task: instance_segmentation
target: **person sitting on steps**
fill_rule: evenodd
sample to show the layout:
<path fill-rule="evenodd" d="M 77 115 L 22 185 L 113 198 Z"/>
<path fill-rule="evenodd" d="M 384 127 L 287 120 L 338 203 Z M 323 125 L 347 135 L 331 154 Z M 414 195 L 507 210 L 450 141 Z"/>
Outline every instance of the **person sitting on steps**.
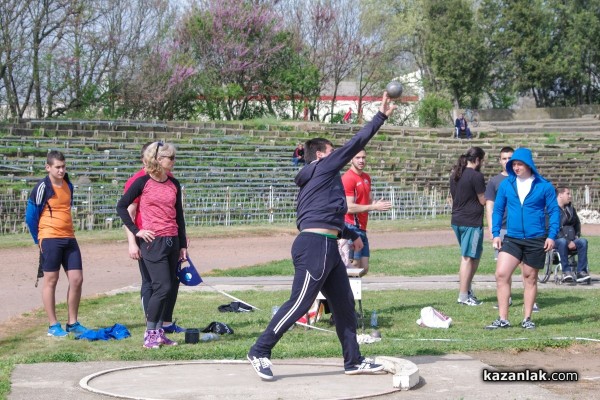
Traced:
<path fill-rule="evenodd" d="M 472 139 L 472 135 L 469 127 L 467 121 L 464 116 L 464 113 L 461 113 L 457 119 L 455 121 L 455 131 L 456 137 L 457 139 L 464 136 L 468 139 Z"/>

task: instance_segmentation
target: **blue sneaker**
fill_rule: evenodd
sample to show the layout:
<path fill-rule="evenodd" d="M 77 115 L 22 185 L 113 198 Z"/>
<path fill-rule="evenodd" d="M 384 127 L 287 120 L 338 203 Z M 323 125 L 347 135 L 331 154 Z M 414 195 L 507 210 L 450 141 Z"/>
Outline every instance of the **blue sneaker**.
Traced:
<path fill-rule="evenodd" d="M 68 333 L 64 330 L 62 328 L 60 323 L 56 323 L 56 324 L 49 326 L 48 333 L 47 331 L 47 336 L 54 337 L 62 338 L 68 336 Z"/>
<path fill-rule="evenodd" d="M 273 374 L 271 368 L 272 364 L 269 359 L 270 358 L 265 357 L 261 357 L 251 356 L 250 353 L 247 356 L 247 357 L 255 371 L 260 378 L 264 380 L 273 380 Z"/>
<path fill-rule="evenodd" d="M 87 328 L 82 325 L 81 325 L 78 321 L 73 324 L 66 324 L 66 332 L 69 333 L 74 333 L 75 335 L 79 335 L 83 333 L 88 330 Z"/>
<path fill-rule="evenodd" d="M 176 321 L 173 321 L 170 325 L 161 327 L 165 333 L 182 333 L 186 331 L 186 329 L 176 324 Z"/>

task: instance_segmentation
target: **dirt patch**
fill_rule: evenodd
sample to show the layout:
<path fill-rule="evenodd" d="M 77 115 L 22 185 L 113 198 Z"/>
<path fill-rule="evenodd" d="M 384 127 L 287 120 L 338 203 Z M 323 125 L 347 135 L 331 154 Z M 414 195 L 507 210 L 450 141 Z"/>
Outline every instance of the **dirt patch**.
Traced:
<path fill-rule="evenodd" d="M 553 392 L 570 398 L 585 399 L 597 399 L 600 388 L 600 343 L 585 345 L 578 344 L 565 348 L 547 348 L 542 351 L 508 351 L 478 352 L 470 353 L 471 356 L 502 371 L 516 371 L 527 369 L 534 371 L 541 369 L 547 372 L 578 372 L 578 382 L 562 382 L 542 383 L 541 386 Z"/>

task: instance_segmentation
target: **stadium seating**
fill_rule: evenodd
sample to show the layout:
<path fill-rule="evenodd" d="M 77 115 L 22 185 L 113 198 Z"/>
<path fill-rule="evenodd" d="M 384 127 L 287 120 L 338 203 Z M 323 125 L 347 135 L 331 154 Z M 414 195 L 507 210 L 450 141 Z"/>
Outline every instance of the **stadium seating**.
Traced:
<path fill-rule="evenodd" d="M 291 155 L 296 143 L 311 137 L 326 137 L 339 146 L 353 136 L 361 126 L 306 123 L 290 123 L 254 125 L 241 123 L 173 121 L 89 121 L 26 120 L 0 123 L 0 220 L 2 233 L 21 231 L 26 195 L 36 181 L 44 175 L 45 156 L 51 148 L 65 152 L 70 177 L 77 186 L 75 219 L 80 229 L 107 228 L 116 217 L 114 208 L 126 179 L 140 168 L 139 151 L 144 142 L 163 140 L 176 144 L 178 161 L 174 172 L 186 189 L 186 215 L 190 224 L 238 223 L 262 221 L 293 221 L 296 190 L 293 180 L 298 168 L 292 166 Z M 588 187 L 595 202 L 600 188 L 600 121 L 590 117 L 568 120 L 490 122 L 473 129 L 474 140 L 453 139 L 452 128 L 430 129 L 384 126 L 368 147 L 368 169 L 373 177 L 375 193 L 389 198 L 392 188 L 397 199 L 396 213 L 399 218 L 448 213 L 448 191 L 450 171 L 458 156 L 474 145 L 482 147 L 490 159 L 483 171 L 489 177 L 497 173 L 496 156 L 504 145 L 531 147 L 540 172 L 555 183 L 567 184 L 576 191 Z M 419 199 L 434 193 L 436 198 Z"/>

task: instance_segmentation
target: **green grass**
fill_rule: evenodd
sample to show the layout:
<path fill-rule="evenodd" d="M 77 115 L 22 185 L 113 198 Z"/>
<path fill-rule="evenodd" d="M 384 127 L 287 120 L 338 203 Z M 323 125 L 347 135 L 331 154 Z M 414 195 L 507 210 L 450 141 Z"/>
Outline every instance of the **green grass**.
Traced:
<path fill-rule="evenodd" d="M 366 355 L 389 355 L 393 356 L 438 355 L 455 352 L 499 350 L 506 351 L 538 350 L 548 347 L 567 347 L 580 338 L 600 339 L 600 316 L 596 311 L 600 296 L 600 289 L 583 290 L 553 289 L 551 283 L 549 288 L 539 292 L 538 302 L 543 311 L 533 316 L 538 328 L 533 331 L 524 331 L 517 325 L 522 318 L 522 285 L 515 285 L 512 294 L 514 304 L 509 311 L 514 328 L 500 331 L 487 331 L 482 328 L 496 318 L 498 312 L 491 307 L 496 301 L 494 290 L 478 290 L 477 295 L 485 303 L 479 308 L 456 305 L 456 288 L 426 291 L 411 290 L 363 291 L 363 306 L 367 321 L 372 310 L 377 310 L 383 341 L 361 347 Z M 10 391 L 10 375 L 15 365 L 21 363 L 146 360 L 244 359 L 246 352 L 269 322 L 271 306 L 282 304 L 289 295 L 289 290 L 275 292 L 253 291 L 230 292 L 263 310 L 250 313 L 219 313 L 217 307 L 232 300 L 214 292 L 180 292 L 176 313 L 182 326 L 203 328 L 213 321 L 221 321 L 232 327 L 236 333 L 217 341 L 151 351 L 141 348 L 144 325 L 137 292 L 83 299 L 80 309 L 81 321 L 90 328 L 108 327 L 115 323 L 125 324 L 134 337 L 119 341 L 99 342 L 79 341 L 71 338 L 59 340 L 45 336 L 47 325 L 44 311 L 39 309 L 22 316 L 24 329 L 0 341 L 0 399 L 5 399 Z M 457 274 L 459 258 L 458 246 L 436 246 L 418 249 L 377 250 L 372 252 L 370 275 L 417 276 Z M 273 358 L 340 357 L 340 347 L 335 334 L 296 327 L 285 335 L 273 352 Z M 296 233 L 292 225 L 201 228 L 190 235 L 206 237 L 274 235 Z M 290 259 L 236 270 L 214 271 L 213 276 L 249 276 L 292 275 L 293 269 Z M 422 307 L 433 306 L 453 318 L 453 325 L 449 330 L 420 328 L 415 322 Z M 382 231 L 399 231 L 448 228 L 448 219 L 423 221 L 402 221 L 375 223 L 373 228 Z M 121 230 L 83 233 L 79 234 L 80 241 L 124 240 Z M 492 274 L 495 266 L 490 246 L 487 242 L 478 273 Z M 600 258 L 600 237 L 588 237 L 590 261 Z M 64 321 L 67 313 L 65 304 L 58 304 L 57 309 L 59 319 Z M 317 326 L 331 330 L 326 322 L 322 321 Z M 174 339 L 184 342 L 184 334 L 177 334 Z"/>
<path fill-rule="evenodd" d="M 569 346 L 575 340 L 556 338 L 573 337 L 600 339 L 600 317 L 596 311 L 596 306 L 600 300 L 600 290 L 544 290 L 537 299 L 543 311 L 533 317 L 539 328 L 533 331 L 524 331 L 518 326 L 503 331 L 487 331 L 482 328 L 496 318 L 497 311 L 491 307 L 495 300 L 495 292 L 491 290 L 480 290 L 477 295 L 485 302 L 480 308 L 457 306 L 455 287 L 447 290 L 425 291 L 403 290 L 364 292 L 363 310 L 367 316 L 377 309 L 382 342 L 361 346 L 366 355 L 412 356 L 417 355 L 437 355 L 454 352 L 497 350 L 527 350 Z M 129 328 L 133 336 L 121 341 L 95 342 L 49 338 L 45 336 L 46 325 L 42 309 L 28 317 L 37 322 L 27 330 L 0 342 L 0 381 L 7 382 L 13 365 L 20 363 L 153 360 L 243 359 L 248 349 L 269 322 L 271 307 L 282 303 L 290 295 L 288 291 L 268 292 L 245 291 L 231 293 L 263 310 L 250 313 L 219 313 L 217 307 L 231 300 L 215 292 L 182 292 L 179 297 L 176 311 L 182 326 L 203 328 L 212 321 L 224 322 L 234 329 L 235 334 L 223 337 L 218 341 L 151 351 L 141 348 L 144 326 L 139 307 L 138 293 L 129 293 L 83 300 L 80 312 L 82 322 L 91 328 L 110 326 L 114 323 L 122 323 Z M 296 327 L 285 335 L 273 352 L 273 358 L 340 357 L 340 348 L 335 334 Z M 448 330 L 420 328 L 415 322 L 424 306 L 433 306 L 453 318 L 453 326 Z M 510 319 L 516 326 L 522 317 L 522 289 L 514 288 Z M 58 309 L 59 319 L 65 320 L 66 310 L 63 304 Z M 5 395 L 8 387 L 4 383 L 0 387 L 0 396 Z M 322 320 L 317 326 L 327 329 L 332 328 Z M 184 334 L 172 335 L 183 343 Z"/>
<path fill-rule="evenodd" d="M 423 248 L 409 248 L 389 250 L 371 250 L 370 267 L 369 276 L 417 276 L 448 275 L 457 274 L 460 260 L 460 251 L 457 244 L 452 246 L 435 246 Z M 289 275 L 293 273 L 293 266 L 290 258 L 238 269 L 218 270 L 209 271 L 205 276 L 228 276 L 232 277 L 255 276 L 276 276 Z M 490 243 L 487 241 L 484 248 L 484 252 L 479 265 L 477 274 L 495 274 L 495 263 Z M 600 237 L 588 236 L 588 259 L 593 260 L 600 259 Z M 447 234 L 452 234 L 450 230 Z"/>

